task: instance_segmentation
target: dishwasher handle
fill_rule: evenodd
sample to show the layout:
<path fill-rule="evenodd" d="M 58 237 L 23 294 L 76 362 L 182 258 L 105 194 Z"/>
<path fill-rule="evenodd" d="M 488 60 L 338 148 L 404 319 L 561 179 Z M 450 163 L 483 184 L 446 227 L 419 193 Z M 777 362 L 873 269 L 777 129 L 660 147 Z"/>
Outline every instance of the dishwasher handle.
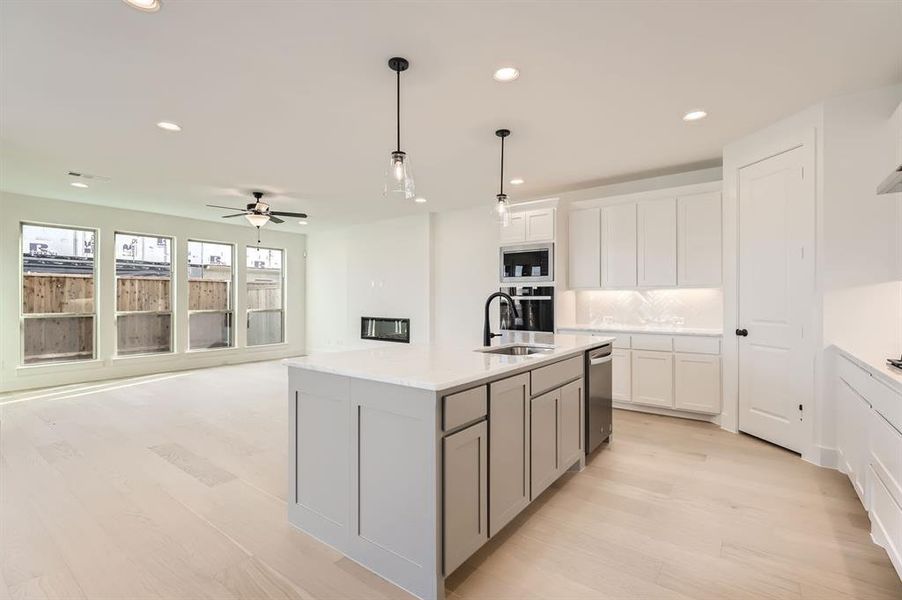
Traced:
<path fill-rule="evenodd" d="M 612 362 L 613 356 L 609 355 L 608 356 L 600 358 L 590 360 L 590 365 L 592 366 L 604 364 Z"/>

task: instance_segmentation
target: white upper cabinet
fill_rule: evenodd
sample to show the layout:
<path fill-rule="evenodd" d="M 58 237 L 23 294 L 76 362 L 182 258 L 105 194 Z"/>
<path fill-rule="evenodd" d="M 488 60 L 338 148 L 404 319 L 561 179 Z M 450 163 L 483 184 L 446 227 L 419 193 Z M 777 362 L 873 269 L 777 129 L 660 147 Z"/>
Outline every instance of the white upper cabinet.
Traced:
<path fill-rule="evenodd" d="M 512 210 L 510 214 L 511 218 L 509 226 L 500 228 L 500 240 L 502 244 L 529 242 L 553 241 L 555 237 L 555 207 L 549 207 L 530 210 Z"/>
<path fill-rule="evenodd" d="M 717 191 L 680 197 L 677 199 L 678 265 L 678 282 L 680 286 L 699 287 L 721 285 L 722 277 L 721 208 L 721 193 Z"/>
<path fill-rule="evenodd" d="M 586 210 L 572 211 L 569 216 L 569 284 L 571 288 L 599 288 L 601 284 L 601 266 L 600 259 L 601 237 L 601 224 L 600 209 L 596 208 Z"/>
<path fill-rule="evenodd" d="M 602 234 L 601 239 L 601 283 L 603 288 L 632 288 L 637 286 L 637 234 L 636 203 L 629 203 L 606 206 L 601 209 Z"/>
<path fill-rule="evenodd" d="M 525 212 L 514 212 L 512 211 L 510 215 L 510 222 L 508 226 L 500 226 L 500 240 L 501 244 L 517 243 L 525 241 L 526 237 L 526 223 Z"/>
<path fill-rule="evenodd" d="M 638 238 L 637 261 L 637 281 L 639 287 L 674 287 L 677 283 L 677 232 L 676 199 L 663 199 L 665 200 L 642 201 L 637 204 L 637 234 Z"/>
<path fill-rule="evenodd" d="M 530 242 L 535 241 L 553 241 L 555 237 L 555 208 L 545 208 L 543 209 L 530 210 L 525 213 L 526 219 L 526 241 Z"/>

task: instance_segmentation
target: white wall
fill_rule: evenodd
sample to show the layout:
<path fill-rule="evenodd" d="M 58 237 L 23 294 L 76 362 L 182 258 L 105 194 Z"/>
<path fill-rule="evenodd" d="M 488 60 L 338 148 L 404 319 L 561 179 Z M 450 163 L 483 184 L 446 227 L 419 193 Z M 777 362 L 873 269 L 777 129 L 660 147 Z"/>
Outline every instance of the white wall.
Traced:
<path fill-rule="evenodd" d="M 489 211 L 481 207 L 470 209 L 439 213 L 433 215 L 433 339 L 437 344 L 475 347 L 481 345 L 481 339 L 484 315 L 484 302 L 488 295 L 499 289 L 499 267 L 498 258 L 499 238 L 497 226 L 489 217 Z M 491 322 L 496 332 L 499 312 L 497 300 L 492 303 Z"/>
<path fill-rule="evenodd" d="M 411 343 L 429 342 L 431 323 L 429 290 L 430 286 L 431 236 L 430 215 L 424 214 L 369 223 L 309 235 L 308 257 L 308 347 L 310 352 L 330 351 L 370 346 L 379 343 L 360 340 L 360 320 L 362 316 L 411 318 Z"/>
<path fill-rule="evenodd" d="M 720 330 L 723 324 L 723 297 L 721 288 L 688 288 L 682 289 L 626 290 L 589 290 L 576 292 L 576 324 L 603 327 L 607 319 L 618 325 L 662 325 L 681 326 L 686 328 Z M 679 319 L 679 324 L 673 321 Z"/>
<path fill-rule="evenodd" d="M 285 344 L 246 348 L 245 312 L 246 307 L 244 255 L 246 246 L 256 246 L 256 232 L 253 228 L 144 212 L 118 209 L 0 192 L 0 207 L 4 215 L 0 225 L 0 302 L 0 391 L 40 387 L 298 355 L 305 350 L 305 236 L 264 228 L 262 246 L 284 249 L 285 253 Z M 20 341 L 21 255 L 19 227 L 24 222 L 98 229 L 95 253 L 97 272 L 95 299 L 98 313 L 95 343 L 97 360 L 20 366 Z M 170 354 L 116 357 L 114 239 L 115 231 L 172 237 L 174 262 L 173 298 L 174 352 Z M 236 244 L 236 348 L 187 351 L 187 242 L 188 238 Z"/>

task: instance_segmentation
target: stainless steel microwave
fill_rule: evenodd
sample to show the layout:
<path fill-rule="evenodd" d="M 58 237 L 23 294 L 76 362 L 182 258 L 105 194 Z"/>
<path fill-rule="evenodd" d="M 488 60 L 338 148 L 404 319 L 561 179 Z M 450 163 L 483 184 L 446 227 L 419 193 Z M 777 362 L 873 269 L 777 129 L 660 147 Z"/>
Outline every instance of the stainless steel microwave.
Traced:
<path fill-rule="evenodd" d="M 505 283 L 523 283 L 554 282 L 554 243 L 545 243 L 543 244 L 531 244 L 500 247 L 500 282 Z"/>

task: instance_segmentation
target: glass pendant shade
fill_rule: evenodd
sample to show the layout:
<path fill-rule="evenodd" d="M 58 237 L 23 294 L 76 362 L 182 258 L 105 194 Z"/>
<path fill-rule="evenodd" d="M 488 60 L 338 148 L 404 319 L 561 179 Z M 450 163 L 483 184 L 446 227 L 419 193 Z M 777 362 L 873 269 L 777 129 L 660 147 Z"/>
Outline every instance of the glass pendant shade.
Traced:
<path fill-rule="evenodd" d="M 492 214 L 494 221 L 502 227 L 508 227 L 510 224 L 510 204 L 506 194 L 498 194 L 496 197 L 496 202 L 492 210 Z"/>
<path fill-rule="evenodd" d="M 269 221 L 269 217 L 264 215 L 256 214 L 246 214 L 245 217 L 253 226 L 258 228 L 263 226 Z"/>
<path fill-rule="evenodd" d="M 410 161 L 406 154 L 402 151 L 392 151 L 390 162 L 385 175 L 385 181 L 383 194 L 385 198 L 404 200 L 409 200 L 415 198 L 415 188 L 410 165 Z"/>

